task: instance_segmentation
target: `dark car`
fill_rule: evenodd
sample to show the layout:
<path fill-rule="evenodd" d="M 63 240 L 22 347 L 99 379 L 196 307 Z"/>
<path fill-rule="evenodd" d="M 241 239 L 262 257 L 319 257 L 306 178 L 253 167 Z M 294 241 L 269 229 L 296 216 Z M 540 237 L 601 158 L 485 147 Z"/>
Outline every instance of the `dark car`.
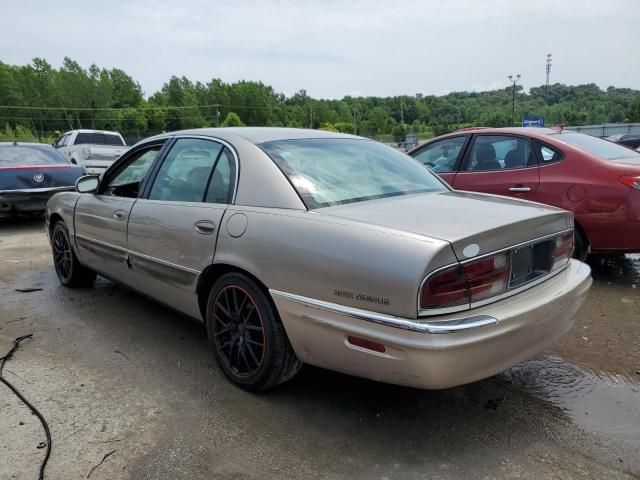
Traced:
<path fill-rule="evenodd" d="M 635 149 L 640 148 L 640 135 L 632 134 L 617 134 L 606 137 L 607 140 L 611 141 L 630 148 Z"/>
<path fill-rule="evenodd" d="M 567 131 L 559 128 L 475 128 L 465 129 L 434 139 L 408 153 L 431 169 L 456 190 L 466 190 L 508 196 L 542 203 L 573 211 L 575 218 L 575 257 L 583 260 L 590 251 L 594 253 L 629 253 L 640 252 L 640 154 L 633 150 L 593 136 Z"/>
<path fill-rule="evenodd" d="M 5 218 L 17 215 L 25 215 L 32 216 L 41 214 L 45 210 L 47 201 L 55 192 L 73 190 L 77 179 L 83 174 L 82 168 L 67 161 L 62 155 L 49 145 L 36 143 L 0 142 L 0 218 Z"/>

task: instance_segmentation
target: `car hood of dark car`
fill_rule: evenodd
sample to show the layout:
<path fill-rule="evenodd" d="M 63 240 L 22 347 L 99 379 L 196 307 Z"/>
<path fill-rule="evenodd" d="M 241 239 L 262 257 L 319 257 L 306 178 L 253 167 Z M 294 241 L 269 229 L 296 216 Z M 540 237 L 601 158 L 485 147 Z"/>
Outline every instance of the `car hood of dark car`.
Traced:
<path fill-rule="evenodd" d="M 317 209 L 317 213 L 433 238 L 450 242 L 458 259 L 463 260 L 470 251 L 480 255 L 516 245 L 565 230 L 573 226 L 573 214 L 564 210 L 536 203 L 492 195 L 457 191 L 439 192 L 393 197 L 334 206 Z"/>

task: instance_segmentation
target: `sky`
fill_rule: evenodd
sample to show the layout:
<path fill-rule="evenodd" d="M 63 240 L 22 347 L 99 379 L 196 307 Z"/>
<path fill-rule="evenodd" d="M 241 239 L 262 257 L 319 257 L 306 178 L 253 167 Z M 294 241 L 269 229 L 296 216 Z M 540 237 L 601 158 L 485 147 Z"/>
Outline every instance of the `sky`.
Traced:
<path fill-rule="evenodd" d="M 75 0 L 0 0 L 3 21 L 0 31 L 0 62 L 18 65 L 28 64 L 33 57 L 42 57 L 58 68 L 66 55 L 87 68 L 93 63 L 101 67 L 123 69 L 140 83 L 147 97 L 159 89 L 173 74 L 204 82 L 216 77 L 227 83 L 242 80 L 261 81 L 288 95 L 302 89 L 315 98 L 341 98 L 345 96 L 443 95 L 451 91 L 482 91 L 509 86 L 508 74 L 520 74 L 524 89 L 544 84 L 546 54 L 552 53 L 551 83 L 579 84 L 584 83 L 640 89 L 640 0 L 382 0 L 111 0 L 107 1 Z"/>

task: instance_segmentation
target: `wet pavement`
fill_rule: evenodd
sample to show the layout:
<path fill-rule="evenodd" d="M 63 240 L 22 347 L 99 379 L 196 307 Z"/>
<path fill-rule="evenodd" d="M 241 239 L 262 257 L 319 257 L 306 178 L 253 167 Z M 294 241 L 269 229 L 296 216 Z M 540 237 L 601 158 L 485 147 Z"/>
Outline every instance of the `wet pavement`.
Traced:
<path fill-rule="evenodd" d="M 369 478 L 387 479 L 460 478 L 639 478 L 640 474 L 640 255 L 590 258 L 595 283 L 571 330 L 554 348 L 497 376 L 470 385 L 442 391 L 422 391 L 371 382 L 306 366 L 294 380 L 266 394 L 249 394 L 230 385 L 218 369 L 208 349 L 203 325 L 101 278 L 93 289 L 70 290 L 59 286 L 52 268 L 48 244 L 40 224 L 32 222 L 0 223 L 0 354 L 8 350 L 13 337 L 34 332 L 5 367 L 5 374 L 47 418 L 54 440 L 46 478 L 136 479 Z M 36 479 L 44 435 L 36 419 L 4 386 L 0 390 L 0 479 Z M 15 289 L 42 289 L 23 293 Z"/>

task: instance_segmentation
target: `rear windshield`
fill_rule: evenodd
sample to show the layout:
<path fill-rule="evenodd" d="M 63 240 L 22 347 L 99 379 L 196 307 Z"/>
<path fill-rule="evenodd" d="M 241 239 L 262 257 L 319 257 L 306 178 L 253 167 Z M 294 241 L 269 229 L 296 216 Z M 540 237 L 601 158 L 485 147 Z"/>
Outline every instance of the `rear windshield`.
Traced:
<path fill-rule="evenodd" d="M 68 164 L 67 160 L 58 152 L 52 148 L 47 146 L 40 147 L 32 146 L 10 145 L 0 145 L 0 167 L 7 167 L 30 166 L 58 164 Z"/>
<path fill-rule="evenodd" d="M 636 163 L 640 162 L 640 153 L 626 147 L 593 136 L 577 133 L 568 132 L 559 134 L 552 134 L 556 139 L 579 148 L 588 152 L 605 160 L 614 160 L 623 159 Z"/>
<path fill-rule="evenodd" d="M 271 157 L 289 179 L 309 209 L 400 195 L 447 190 L 442 182 L 424 166 L 412 158 L 380 143 L 372 141 L 355 139 L 305 139 L 268 142 L 259 146 Z"/>
<path fill-rule="evenodd" d="M 99 145 L 110 145 L 123 146 L 125 145 L 120 136 L 115 134 L 95 133 L 78 133 L 75 140 L 74 145 L 88 144 Z"/>

